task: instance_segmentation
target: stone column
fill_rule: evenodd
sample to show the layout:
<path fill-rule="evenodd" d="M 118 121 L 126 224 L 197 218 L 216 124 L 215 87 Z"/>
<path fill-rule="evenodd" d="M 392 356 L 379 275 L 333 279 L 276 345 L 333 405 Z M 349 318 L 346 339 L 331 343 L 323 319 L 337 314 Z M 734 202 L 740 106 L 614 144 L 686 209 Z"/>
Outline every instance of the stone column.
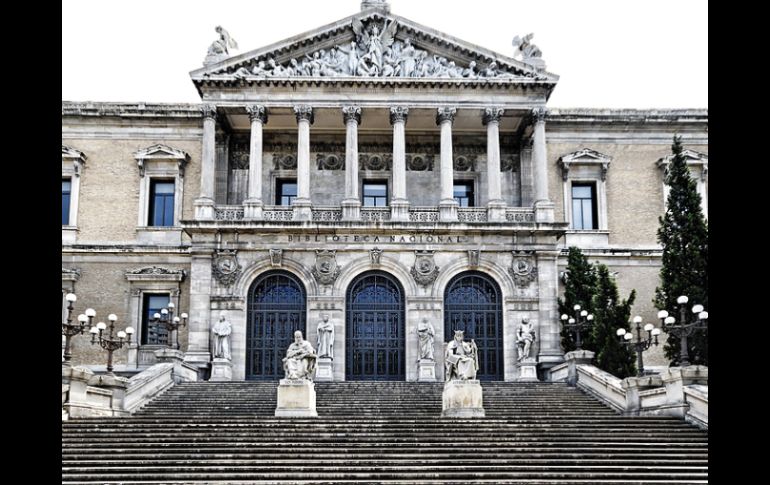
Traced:
<path fill-rule="evenodd" d="M 312 217 L 310 194 L 310 127 L 314 121 L 314 115 L 312 107 L 306 105 L 294 106 L 294 110 L 298 125 L 297 179 L 297 196 L 293 202 L 294 216 L 294 220 L 303 221 L 310 221 Z"/>
<path fill-rule="evenodd" d="M 505 221 L 505 211 L 506 205 L 502 198 L 501 193 L 500 152 L 499 129 L 499 122 L 504 113 L 504 108 L 492 107 L 484 110 L 482 121 L 487 128 L 487 172 L 488 194 L 488 220 L 491 222 Z"/>
<path fill-rule="evenodd" d="M 443 107 L 437 109 L 436 123 L 441 126 L 440 177 L 441 196 L 439 204 L 440 218 L 441 221 L 458 221 L 458 213 L 457 209 L 459 205 L 453 195 L 454 179 L 452 133 L 452 124 L 456 114 L 457 109 L 453 107 Z"/>
<path fill-rule="evenodd" d="M 390 121 L 393 126 L 393 151 L 392 182 L 393 194 L 391 200 L 391 221 L 409 221 L 409 203 L 406 198 L 405 129 L 409 110 L 406 106 L 390 107 Z"/>
<path fill-rule="evenodd" d="M 545 117 L 547 113 L 545 108 L 540 107 L 532 110 L 533 124 L 534 122 L 532 161 L 534 166 L 535 186 L 535 216 L 537 222 L 554 222 L 554 204 L 549 200 L 548 187 L 547 152 L 546 148 L 545 127 Z"/>
<path fill-rule="evenodd" d="M 248 190 L 247 198 L 244 202 L 244 220 L 262 220 L 262 168 L 263 146 L 263 125 L 267 124 L 268 119 L 268 115 L 266 107 L 261 105 L 250 105 L 245 108 L 249 115 L 251 126 Z"/>
<path fill-rule="evenodd" d="M 342 218 L 346 221 L 358 221 L 360 218 L 360 212 L 361 202 L 359 198 L 358 181 L 358 127 L 361 121 L 361 108 L 357 106 L 346 106 L 342 108 L 343 118 L 346 128 L 346 144 L 345 173 L 346 177 L 345 192 L 345 198 L 342 202 Z"/>
<path fill-rule="evenodd" d="M 203 129 L 200 195 L 194 202 L 195 210 L 195 216 L 197 220 L 214 220 L 215 216 L 214 206 L 215 184 L 215 138 L 216 116 L 216 106 L 212 105 L 205 105 L 201 108 L 203 115 Z"/>
<path fill-rule="evenodd" d="M 561 347 L 560 326 L 557 303 L 558 291 L 558 250 L 536 251 L 539 292 L 538 310 L 538 318 L 540 329 L 540 336 L 538 360 L 541 368 L 547 369 L 564 361 L 564 353 Z"/>

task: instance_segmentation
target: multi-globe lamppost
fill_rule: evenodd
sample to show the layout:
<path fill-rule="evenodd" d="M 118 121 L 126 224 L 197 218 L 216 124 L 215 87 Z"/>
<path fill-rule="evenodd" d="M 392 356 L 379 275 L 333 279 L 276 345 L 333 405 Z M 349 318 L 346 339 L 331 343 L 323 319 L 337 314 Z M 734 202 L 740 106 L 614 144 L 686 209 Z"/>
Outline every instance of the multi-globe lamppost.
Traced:
<path fill-rule="evenodd" d="M 619 338 L 621 344 L 631 346 L 637 354 L 637 377 L 642 377 L 644 368 L 643 357 L 643 351 L 647 350 L 652 345 L 658 346 L 658 336 L 661 331 L 652 324 L 646 324 L 643 329 L 648 333 L 646 338 L 642 337 L 642 316 L 634 316 L 633 321 L 636 325 L 636 341 L 632 342 L 633 337 L 632 333 L 622 328 L 618 329 L 616 333 Z"/>
<path fill-rule="evenodd" d="M 67 313 L 67 318 L 66 322 L 62 322 L 62 333 L 65 337 L 65 347 L 63 356 L 64 360 L 63 365 L 70 366 L 71 356 L 71 338 L 77 335 L 84 333 L 88 327 L 88 318 L 84 315 L 79 316 L 77 325 L 72 323 L 72 313 L 74 309 L 74 304 L 77 300 L 77 296 L 73 293 L 67 293 L 64 299 L 68 302 Z"/>
<path fill-rule="evenodd" d="M 576 334 L 576 350 L 581 350 L 582 341 L 581 338 L 581 331 L 589 328 L 594 318 L 593 314 L 589 314 L 587 310 L 581 310 L 581 305 L 577 304 L 572 308 L 576 313 L 575 318 L 570 317 L 566 314 L 561 315 L 561 320 L 564 328 L 570 331 L 574 330 Z"/>
<path fill-rule="evenodd" d="M 689 366 L 689 352 L 687 342 L 688 337 L 695 332 L 707 329 L 708 312 L 704 311 L 704 307 L 699 304 L 694 305 L 691 310 L 693 316 L 688 323 L 686 306 L 689 300 L 687 296 L 683 295 L 677 298 L 677 303 L 679 307 L 680 320 L 678 321 L 665 310 L 661 310 L 657 316 L 661 320 L 663 330 L 672 335 L 680 339 L 680 354 L 679 363 L 681 367 Z"/>
<path fill-rule="evenodd" d="M 175 306 L 173 302 L 169 302 L 166 308 L 161 309 L 159 313 L 155 313 L 150 321 L 154 324 L 161 324 L 166 328 L 168 335 L 168 344 L 169 348 L 175 348 L 178 350 L 180 347 L 178 340 L 178 331 L 179 327 L 186 326 L 188 315 L 187 313 L 183 313 L 179 316 L 174 316 Z M 172 335 L 177 338 L 172 339 Z"/>
<path fill-rule="evenodd" d="M 89 330 L 92 337 L 91 342 L 92 345 L 97 343 L 108 352 L 107 371 L 109 375 L 114 375 L 113 370 L 113 355 L 114 351 L 122 348 L 125 344 L 130 343 L 134 330 L 130 325 L 123 331 L 119 331 L 116 336 L 114 332 L 114 327 L 117 317 L 114 313 L 107 316 L 110 323 L 109 328 L 109 335 L 105 337 L 104 332 L 108 326 L 103 322 L 99 322 Z"/>

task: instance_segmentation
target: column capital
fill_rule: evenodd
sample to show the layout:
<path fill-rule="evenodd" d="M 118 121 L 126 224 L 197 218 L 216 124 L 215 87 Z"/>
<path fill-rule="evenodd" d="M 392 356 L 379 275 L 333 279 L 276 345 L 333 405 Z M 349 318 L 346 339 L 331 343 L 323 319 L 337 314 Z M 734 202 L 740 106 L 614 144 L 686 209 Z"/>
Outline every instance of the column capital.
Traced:
<path fill-rule="evenodd" d="M 500 119 L 504 113 L 504 109 L 499 107 L 491 107 L 489 108 L 485 108 L 482 117 L 482 122 L 485 126 L 491 123 L 499 123 Z"/>
<path fill-rule="evenodd" d="M 267 124 L 268 120 L 268 112 L 267 108 L 263 105 L 257 105 L 247 105 L 245 108 L 249 115 L 250 123 L 258 120 L 262 122 L 262 124 Z"/>
<path fill-rule="evenodd" d="M 313 108 L 308 105 L 293 106 L 295 107 L 293 109 L 298 123 L 303 120 L 308 121 L 312 125 L 314 121 L 314 115 Z"/>
<path fill-rule="evenodd" d="M 547 110 L 543 107 L 536 107 L 538 108 L 533 108 L 531 112 L 532 119 L 534 123 L 538 123 L 545 122 L 545 118 L 547 114 Z"/>
<path fill-rule="evenodd" d="M 208 118 L 216 120 L 217 111 L 217 107 L 215 105 L 211 104 L 203 104 L 200 109 L 203 115 L 204 119 Z"/>
<path fill-rule="evenodd" d="M 361 116 L 362 110 L 360 106 L 345 106 L 340 110 L 342 110 L 344 123 L 346 124 L 354 119 L 357 124 L 361 124 Z"/>
<path fill-rule="evenodd" d="M 457 108 L 453 107 L 439 107 L 437 110 L 436 120 L 436 124 L 439 125 L 447 121 L 451 123 L 454 121 L 457 112 Z"/>
<path fill-rule="evenodd" d="M 408 107 L 400 106 L 395 106 L 390 108 L 390 123 L 394 124 L 398 122 L 406 123 L 407 121 L 409 109 Z"/>

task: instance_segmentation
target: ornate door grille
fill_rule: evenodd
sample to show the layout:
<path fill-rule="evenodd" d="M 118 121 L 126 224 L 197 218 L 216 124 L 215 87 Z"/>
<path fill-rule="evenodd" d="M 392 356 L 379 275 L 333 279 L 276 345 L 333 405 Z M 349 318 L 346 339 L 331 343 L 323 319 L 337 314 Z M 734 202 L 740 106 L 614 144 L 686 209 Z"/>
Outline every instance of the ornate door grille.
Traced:
<path fill-rule="evenodd" d="M 282 359 L 293 340 L 293 333 L 300 329 L 306 339 L 306 295 L 302 283 L 290 273 L 282 271 L 275 271 L 260 276 L 252 285 L 248 294 L 248 313 L 246 343 L 246 380 L 276 380 L 284 377 Z"/>
<path fill-rule="evenodd" d="M 485 274 L 478 272 L 465 272 L 454 277 L 447 286 L 444 300 L 445 332 L 446 340 L 453 338 L 455 330 L 464 330 L 466 342 L 475 339 L 479 352 L 479 369 L 476 377 L 481 380 L 503 380 L 503 339 L 501 293 L 495 281 Z"/>
<path fill-rule="evenodd" d="M 404 357 L 405 337 L 403 292 L 400 285 L 393 277 L 382 272 L 367 272 L 357 277 L 350 285 L 346 300 L 346 380 L 405 380 Z"/>

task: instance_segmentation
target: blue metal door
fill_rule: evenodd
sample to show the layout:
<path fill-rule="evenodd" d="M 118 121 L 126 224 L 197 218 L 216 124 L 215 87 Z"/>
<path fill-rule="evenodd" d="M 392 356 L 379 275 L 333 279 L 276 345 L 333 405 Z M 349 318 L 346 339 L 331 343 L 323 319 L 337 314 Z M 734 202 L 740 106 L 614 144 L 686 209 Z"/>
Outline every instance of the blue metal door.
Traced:
<path fill-rule="evenodd" d="M 476 377 L 481 380 L 503 380 L 503 329 L 501 295 L 500 289 L 493 279 L 481 272 L 465 272 L 454 277 L 447 286 L 444 299 L 445 333 L 446 340 L 453 338 L 455 330 L 464 330 L 466 341 L 475 340 L 479 351 L 479 369 Z"/>
<path fill-rule="evenodd" d="M 404 359 L 405 332 L 404 323 L 404 305 L 403 292 L 399 283 L 391 276 L 382 272 L 367 272 L 355 278 L 348 289 L 346 303 L 346 380 L 405 380 Z"/>
<path fill-rule="evenodd" d="M 248 294 L 248 312 L 246 346 L 246 380 L 276 380 L 284 377 L 282 360 L 289 346 L 293 341 L 293 333 L 300 329 L 306 339 L 306 297 L 303 285 L 294 275 L 283 271 L 274 271 L 260 276 L 252 285 Z"/>

